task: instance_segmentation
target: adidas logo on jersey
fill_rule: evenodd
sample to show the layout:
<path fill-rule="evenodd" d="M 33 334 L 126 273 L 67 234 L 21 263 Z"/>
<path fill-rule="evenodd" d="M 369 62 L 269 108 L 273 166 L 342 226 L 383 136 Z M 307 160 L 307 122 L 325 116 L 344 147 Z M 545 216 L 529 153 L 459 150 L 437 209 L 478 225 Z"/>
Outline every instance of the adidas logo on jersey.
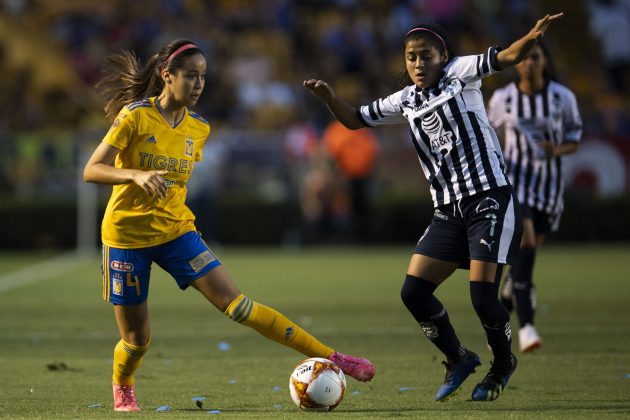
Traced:
<path fill-rule="evenodd" d="M 153 144 L 157 143 L 157 142 L 154 136 L 150 136 L 146 141 L 148 143 L 155 143 Z"/>

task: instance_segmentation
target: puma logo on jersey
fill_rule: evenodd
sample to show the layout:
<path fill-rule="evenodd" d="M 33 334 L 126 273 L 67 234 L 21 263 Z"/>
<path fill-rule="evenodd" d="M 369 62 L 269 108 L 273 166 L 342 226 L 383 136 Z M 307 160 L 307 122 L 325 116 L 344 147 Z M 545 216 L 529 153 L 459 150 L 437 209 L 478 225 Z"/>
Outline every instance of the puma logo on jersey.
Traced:
<path fill-rule="evenodd" d="M 495 241 L 493 241 L 489 243 L 484 239 L 482 238 L 480 241 L 480 243 L 487 246 L 490 252 L 492 251 L 491 247 L 494 242 Z"/>

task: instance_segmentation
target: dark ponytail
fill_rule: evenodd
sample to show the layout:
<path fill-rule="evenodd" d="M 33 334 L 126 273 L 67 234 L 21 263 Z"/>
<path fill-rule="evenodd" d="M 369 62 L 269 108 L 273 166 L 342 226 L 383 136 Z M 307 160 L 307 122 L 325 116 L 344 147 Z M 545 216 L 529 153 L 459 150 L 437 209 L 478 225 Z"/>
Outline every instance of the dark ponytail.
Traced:
<path fill-rule="evenodd" d="M 179 39 L 169 43 L 150 58 L 144 68 L 134 52 L 126 51 L 110 56 L 105 61 L 104 76 L 95 86 L 105 98 L 104 110 L 108 119 L 113 121 L 122 108 L 127 104 L 145 98 L 159 95 L 165 86 L 160 73 L 165 64 L 170 73 L 174 73 L 183 64 L 183 58 L 201 52 L 197 47 L 187 49 L 172 57 L 170 55 L 183 45 L 192 44 L 189 40 Z"/>

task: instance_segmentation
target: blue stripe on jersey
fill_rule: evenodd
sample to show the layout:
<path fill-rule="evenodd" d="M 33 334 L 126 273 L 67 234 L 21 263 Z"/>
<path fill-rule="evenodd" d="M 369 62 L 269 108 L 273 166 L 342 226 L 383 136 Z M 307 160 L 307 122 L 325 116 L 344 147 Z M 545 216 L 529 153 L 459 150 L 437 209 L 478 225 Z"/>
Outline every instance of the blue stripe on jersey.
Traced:
<path fill-rule="evenodd" d="M 147 99 L 143 100 L 134 102 L 131 103 L 126 106 L 128 110 L 132 111 L 133 110 L 140 107 L 150 107 L 152 106 L 149 100 Z"/>
<path fill-rule="evenodd" d="M 151 107 L 150 103 L 149 105 L 141 105 L 127 106 L 127 109 L 130 111 L 132 111 L 138 108 L 146 107 L 151 108 Z"/>
<path fill-rule="evenodd" d="M 204 118 L 198 114 L 194 112 L 188 111 L 188 113 L 191 117 L 200 121 L 204 123 L 209 125 L 209 122 Z"/>
<path fill-rule="evenodd" d="M 134 109 L 139 106 L 151 106 L 149 99 L 144 99 L 136 101 L 127 104 L 127 108 L 132 109 Z"/>

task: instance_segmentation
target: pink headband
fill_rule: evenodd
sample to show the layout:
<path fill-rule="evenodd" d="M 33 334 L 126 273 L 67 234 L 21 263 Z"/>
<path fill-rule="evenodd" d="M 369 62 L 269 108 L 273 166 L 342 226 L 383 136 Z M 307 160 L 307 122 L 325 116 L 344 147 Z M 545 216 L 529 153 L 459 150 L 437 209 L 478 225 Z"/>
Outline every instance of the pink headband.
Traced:
<path fill-rule="evenodd" d="M 164 63 L 160 71 L 160 73 L 164 70 L 172 59 L 180 53 L 189 49 L 191 49 L 195 48 L 200 49 L 195 44 L 189 43 L 190 44 L 185 44 L 180 47 L 177 49 L 172 53 L 170 55 Z"/>
<path fill-rule="evenodd" d="M 425 28 L 415 28 L 413 29 L 412 29 L 406 33 L 405 37 L 409 36 L 412 32 L 419 31 L 426 31 L 432 34 L 439 39 L 442 43 L 445 50 L 447 50 L 446 44 L 443 38 L 439 35 L 433 31 L 429 29 Z"/>

